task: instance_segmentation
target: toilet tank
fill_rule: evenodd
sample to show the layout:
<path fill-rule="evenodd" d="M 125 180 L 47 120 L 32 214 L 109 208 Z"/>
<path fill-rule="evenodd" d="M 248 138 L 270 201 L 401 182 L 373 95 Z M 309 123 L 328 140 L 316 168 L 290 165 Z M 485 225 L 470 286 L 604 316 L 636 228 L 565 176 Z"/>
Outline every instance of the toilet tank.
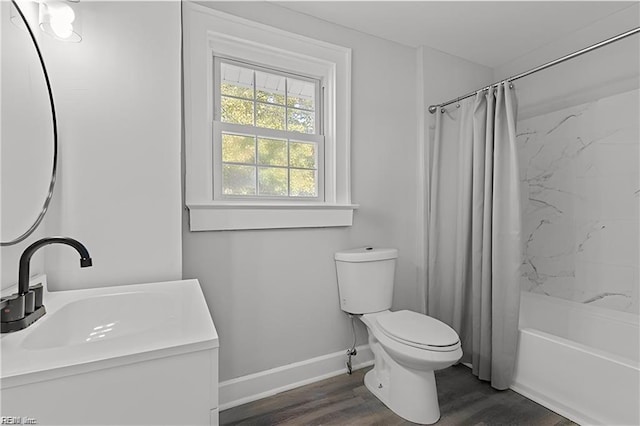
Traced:
<path fill-rule="evenodd" d="M 392 303 L 395 267 L 398 253 L 397 249 L 365 247 L 335 253 L 338 284 L 341 310 L 354 314 L 372 313 L 390 309 Z"/>

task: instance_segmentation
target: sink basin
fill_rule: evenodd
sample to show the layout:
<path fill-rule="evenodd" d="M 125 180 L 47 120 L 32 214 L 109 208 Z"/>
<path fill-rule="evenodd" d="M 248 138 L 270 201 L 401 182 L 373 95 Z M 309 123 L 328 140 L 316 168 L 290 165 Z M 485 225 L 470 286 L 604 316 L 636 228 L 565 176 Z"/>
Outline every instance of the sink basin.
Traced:
<path fill-rule="evenodd" d="M 44 290 L 43 298 L 46 314 L 26 329 L 0 335 L 0 383 L 2 389 L 39 381 L 121 365 L 146 359 L 154 359 L 218 346 L 217 335 L 205 300 L 197 279 L 49 292 L 45 276 L 32 278 L 31 285 L 42 282 Z"/>
<path fill-rule="evenodd" d="M 96 343 L 103 341 L 147 332 L 155 328 L 160 330 L 172 319 L 171 310 L 171 299 L 167 294 L 147 292 L 130 293 L 96 296 L 73 301 L 63 306 L 56 312 L 50 315 L 23 340 L 21 345 L 24 349 L 35 350 Z"/>
<path fill-rule="evenodd" d="M 184 424 L 205 426 L 217 419 L 217 381 L 218 337 L 199 283 L 196 279 L 49 292 L 45 275 L 31 279 L 31 285 L 43 283 L 43 300 L 47 313 L 27 328 L 13 332 L 0 334 L 0 402 L 2 414 L 29 415 L 19 419 L 37 419 L 38 424 L 90 425 L 121 424 L 158 425 L 173 425 Z M 5 289 L 11 293 L 17 289 Z"/>

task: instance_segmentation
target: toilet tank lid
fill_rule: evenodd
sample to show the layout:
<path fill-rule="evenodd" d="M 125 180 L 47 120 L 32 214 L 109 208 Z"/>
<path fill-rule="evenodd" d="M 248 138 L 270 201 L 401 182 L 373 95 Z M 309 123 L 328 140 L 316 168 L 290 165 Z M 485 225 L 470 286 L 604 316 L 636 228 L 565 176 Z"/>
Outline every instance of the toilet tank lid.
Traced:
<path fill-rule="evenodd" d="M 383 260 L 394 259 L 398 258 L 398 250 L 393 248 L 384 248 L 363 247 L 341 251 L 335 253 L 335 260 L 346 262 L 366 262 Z"/>

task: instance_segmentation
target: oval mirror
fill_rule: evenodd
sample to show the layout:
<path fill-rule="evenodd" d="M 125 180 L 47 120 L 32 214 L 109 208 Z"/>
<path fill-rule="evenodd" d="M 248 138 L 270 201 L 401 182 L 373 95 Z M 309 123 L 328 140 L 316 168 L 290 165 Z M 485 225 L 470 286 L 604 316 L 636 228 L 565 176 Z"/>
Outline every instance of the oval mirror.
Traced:
<path fill-rule="evenodd" d="M 1 131 L 0 166 L 0 203 L 1 207 L 0 240 L 2 246 L 12 245 L 24 240 L 38 227 L 47 209 L 55 180 L 57 149 L 57 135 L 54 106 L 46 70 L 36 39 L 39 35 L 34 25 L 37 14 L 33 7 L 23 3 L 17 5 L 13 2 L 0 2 L 1 12 L 1 50 L 0 89 L 2 94 L 0 108 L 0 127 Z"/>

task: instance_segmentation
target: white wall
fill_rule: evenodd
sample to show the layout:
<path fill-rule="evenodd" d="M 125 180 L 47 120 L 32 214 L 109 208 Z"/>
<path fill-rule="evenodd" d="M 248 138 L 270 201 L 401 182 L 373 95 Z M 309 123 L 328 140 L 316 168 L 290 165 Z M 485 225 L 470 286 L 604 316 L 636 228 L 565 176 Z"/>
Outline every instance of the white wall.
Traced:
<path fill-rule="evenodd" d="M 226 380 L 345 349 L 351 345 L 351 331 L 346 315 L 340 311 L 333 254 L 342 249 L 367 245 L 396 247 L 400 250 L 393 307 L 416 309 L 416 196 L 416 172 L 414 167 L 416 155 L 416 70 L 414 49 L 369 36 L 299 14 L 269 3 L 239 3 L 209 3 L 217 9 L 293 32 L 353 49 L 352 113 L 352 193 L 354 202 L 361 205 L 355 213 L 353 227 L 340 228 L 206 232 L 190 233 L 185 222 L 183 230 L 184 278 L 198 277 L 202 285 L 221 339 L 220 358 L 220 379 Z M 366 343 L 366 331 L 358 325 L 359 343 Z"/>
<path fill-rule="evenodd" d="M 640 86 L 640 61 L 638 57 L 640 50 L 640 36 L 636 34 L 578 57 L 515 81 L 519 109 L 517 118 L 522 119 L 594 100 L 635 89 Z M 494 73 L 494 80 L 500 80 L 533 68 L 640 26 L 640 6 L 637 2 L 626 9 L 608 16 L 562 38 L 524 55 L 511 62 L 495 68 Z"/>
<path fill-rule="evenodd" d="M 0 60 L 0 129 L 1 133 L 0 156 L 0 241 L 10 241 L 21 235 L 32 225 L 41 210 L 49 185 L 52 163 L 53 141 L 52 122 L 45 81 L 41 70 L 36 51 L 26 30 L 10 23 L 10 2 L 0 2 L 1 55 Z M 22 252 L 28 245 L 44 235 L 42 226 L 30 238 L 19 244 L 2 248 L 0 263 L 2 289 L 16 282 L 18 261 Z M 42 256 L 34 256 L 32 266 L 33 271 L 41 272 L 44 265 Z M 34 16 L 35 9 L 25 8 L 26 16 Z"/>
<path fill-rule="evenodd" d="M 50 246 L 45 249 L 45 270 L 54 289 L 78 288 L 177 279 L 182 275 L 181 254 L 180 146 L 181 131 L 180 52 L 180 4 L 176 2 L 81 2 L 72 4 L 82 20 L 82 43 L 60 43 L 43 35 L 41 47 L 49 69 L 58 111 L 60 144 L 60 171 L 52 207 L 46 220 L 45 234 L 71 236 L 85 243 L 95 261 L 92 268 L 80 269 L 77 254 L 68 247 Z"/>
<path fill-rule="evenodd" d="M 444 102 L 480 88 L 493 82 L 493 69 L 441 51 L 423 45 L 418 52 L 422 57 L 423 67 L 422 74 L 424 81 L 424 99 L 427 107 L 430 105 Z"/>

